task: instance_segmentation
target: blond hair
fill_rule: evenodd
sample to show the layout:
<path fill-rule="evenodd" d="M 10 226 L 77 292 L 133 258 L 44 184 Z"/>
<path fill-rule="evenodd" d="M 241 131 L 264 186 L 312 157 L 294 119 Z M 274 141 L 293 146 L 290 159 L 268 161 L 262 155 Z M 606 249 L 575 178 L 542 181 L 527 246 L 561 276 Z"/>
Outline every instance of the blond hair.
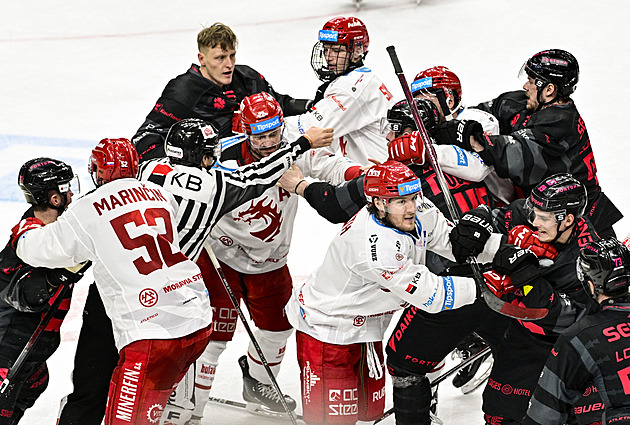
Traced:
<path fill-rule="evenodd" d="M 236 49 L 238 44 L 238 40 L 235 34 L 227 25 L 217 22 L 209 27 L 205 28 L 198 33 L 197 40 L 199 52 L 209 48 L 215 48 L 218 44 L 223 50 Z"/>

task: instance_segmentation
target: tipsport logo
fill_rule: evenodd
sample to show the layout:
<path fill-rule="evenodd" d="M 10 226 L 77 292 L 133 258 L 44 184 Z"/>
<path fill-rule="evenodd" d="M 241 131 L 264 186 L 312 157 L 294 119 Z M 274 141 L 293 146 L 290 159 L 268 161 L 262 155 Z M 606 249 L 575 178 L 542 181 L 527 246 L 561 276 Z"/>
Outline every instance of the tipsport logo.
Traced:
<path fill-rule="evenodd" d="M 328 42 L 337 42 L 338 40 L 338 31 L 324 30 L 320 30 L 319 33 L 318 39 L 321 41 Z"/>
<path fill-rule="evenodd" d="M 252 134 L 258 134 L 266 132 L 272 130 L 281 126 L 279 115 L 270 119 L 251 125 Z"/>
<path fill-rule="evenodd" d="M 421 184 L 419 179 L 415 179 L 415 180 L 408 182 L 402 183 L 398 185 L 398 192 L 400 196 L 402 196 L 418 192 L 421 188 Z"/>
<path fill-rule="evenodd" d="M 430 88 L 433 87 L 432 78 L 433 77 L 426 77 L 412 82 L 411 87 L 411 91 L 414 92 L 424 89 Z"/>

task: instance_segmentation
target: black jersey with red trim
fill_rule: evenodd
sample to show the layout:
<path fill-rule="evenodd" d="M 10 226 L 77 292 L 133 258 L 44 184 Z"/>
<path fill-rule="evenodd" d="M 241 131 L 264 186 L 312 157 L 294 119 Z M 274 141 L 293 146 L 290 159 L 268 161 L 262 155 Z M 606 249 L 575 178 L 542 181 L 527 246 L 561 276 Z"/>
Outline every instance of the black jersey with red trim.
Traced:
<path fill-rule="evenodd" d="M 25 267 L 30 267 L 20 260 L 16 253 L 16 239 L 15 232 L 18 227 L 16 226 L 5 247 L 0 253 L 0 367 L 9 367 L 17 358 L 37 327 L 47 311 L 47 306 L 53 302 L 60 290 L 61 285 L 49 300 L 44 300 L 42 305 L 21 306 L 17 309 L 6 301 L 7 289 L 14 275 Z M 64 299 L 29 356 L 29 362 L 35 362 L 44 361 L 51 356 L 60 344 L 59 328 L 70 306 L 71 291 L 67 291 Z M 33 206 L 22 215 L 22 220 L 34 217 Z M 41 310 L 36 312 L 20 311 L 24 306 L 24 310 Z M 33 279 L 42 279 L 41 275 L 34 275 Z M 25 288 L 13 288 L 13 292 L 22 290 Z M 33 285 L 33 281 L 29 279 L 24 282 Z"/>

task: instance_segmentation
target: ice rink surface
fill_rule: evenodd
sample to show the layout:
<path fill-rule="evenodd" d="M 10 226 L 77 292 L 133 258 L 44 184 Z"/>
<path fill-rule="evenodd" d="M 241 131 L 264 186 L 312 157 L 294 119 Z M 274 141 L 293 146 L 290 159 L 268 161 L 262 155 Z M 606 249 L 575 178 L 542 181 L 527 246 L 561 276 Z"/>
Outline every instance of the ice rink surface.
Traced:
<path fill-rule="evenodd" d="M 20 164 L 36 156 L 52 156 L 71 163 L 80 176 L 84 191 L 93 188 L 87 174 L 87 158 L 92 147 L 102 138 L 131 137 L 156 101 L 167 82 L 196 62 L 196 35 L 202 27 L 220 21 L 232 27 L 240 41 L 236 63 L 248 64 L 263 74 L 277 91 L 297 97 L 312 97 L 319 83 L 310 67 L 310 53 L 320 28 L 330 17 L 354 15 L 366 22 L 371 40 L 366 65 L 375 70 L 398 99 L 404 96 L 384 48 L 395 45 L 409 82 L 418 71 L 436 65 L 446 65 L 462 79 L 464 102 L 471 106 L 522 86 L 516 75 L 523 62 L 534 53 L 549 48 L 562 48 L 574 53 L 580 64 L 580 81 L 573 97 L 587 126 L 592 141 L 601 185 L 620 210 L 630 216 L 629 173 L 630 138 L 625 123 L 625 101 L 630 93 L 626 76 L 630 67 L 629 28 L 630 4 L 623 0 L 596 2 L 581 0 L 425 0 L 418 6 L 414 0 L 364 0 L 358 12 L 350 0 L 291 1 L 267 0 L 204 1 L 112 0 L 105 2 L 62 0 L 51 2 L 25 0 L 0 4 L 0 229 L 6 238 L 26 207 L 16 183 Z M 24 424 L 54 424 L 60 397 L 69 392 L 73 354 L 80 325 L 80 310 L 89 275 L 78 285 L 71 314 L 62 329 L 63 345 L 50 361 L 51 379 L 49 388 L 22 420 Z M 289 265 L 297 281 L 317 267 L 338 227 L 327 223 L 303 203 L 296 223 Z M 449 384 L 441 385 L 439 415 L 445 424 L 482 424 L 480 391 L 464 397 Z M 235 360 L 246 350 L 247 334 L 241 329 L 222 357 L 212 395 L 241 401 L 240 371 Z M 276 420 L 265 421 L 237 409 L 208 404 L 205 424 L 228 424 L 280 423 Z M 292 338 L 278 381 L 285 392 L 299 398 L 299 381 L 294 342 Z M 630 232 L 628 217 L 615 226 L 619 236 Z M 388 407 L 391 403 L 391 393 L 388 387 Z"/>

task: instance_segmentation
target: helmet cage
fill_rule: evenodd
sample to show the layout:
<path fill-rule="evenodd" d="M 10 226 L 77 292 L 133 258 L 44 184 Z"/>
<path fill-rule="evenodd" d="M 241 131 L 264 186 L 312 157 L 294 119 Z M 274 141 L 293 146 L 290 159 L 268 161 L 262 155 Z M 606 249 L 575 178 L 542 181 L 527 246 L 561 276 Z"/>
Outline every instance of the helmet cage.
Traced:
<path fill-rule="evenodd" d="M 418 130 L 410 107 L 406 99 L 396 103 L 392 108 L 388 110 L 386 120 L 389 125 L 389 129 L 393 132 L 396 138 L 401 136 L 405 128 L 410 127 L 414 131 Z M 439 113 L 436 107 L 430 100 L 422 98 L 415 98 L 414 102 L 419 113 L 421 119 L 426 130 L 430 132 L 435 129 L 439 122 Z M 383 127 L 380 132 L 383 132 Z"/>

